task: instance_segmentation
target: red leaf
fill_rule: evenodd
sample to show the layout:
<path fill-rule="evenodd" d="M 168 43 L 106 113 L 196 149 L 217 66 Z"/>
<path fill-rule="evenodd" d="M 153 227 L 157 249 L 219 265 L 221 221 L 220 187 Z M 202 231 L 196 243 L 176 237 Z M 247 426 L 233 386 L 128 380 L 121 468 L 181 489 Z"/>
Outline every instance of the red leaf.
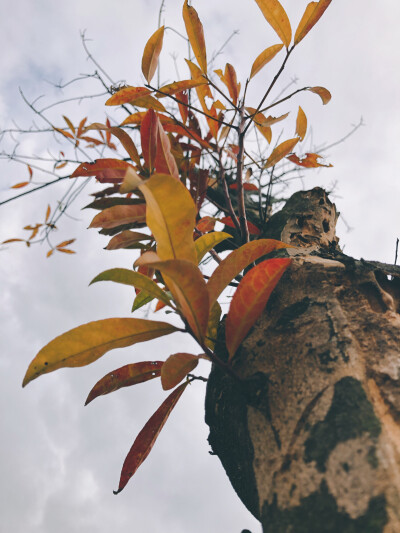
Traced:
<path fill-rule="evenodd" d="M 253 268 L 243 277 L 232 299 L 226 322 L 226 345 L 231 359 L 238 348 L 257 319 L 261 314 L 271 294 L 284 272 L 291 262 L 290 258 L 276 258 L 264 261 Z"/>
<path fill-rule="evenodd" d="M 287 159 L 294 163 L 298 165 L 306 168 L 327 167 L 332 167 L 332 164 L 323 164 L 318 162 L 317 159 L 321 157 L 320 155 L 313 153 L 306 153 L 305 157 L 301 158 L 294 154 L 287 156 Z"/>
<path fill-rule="evenodd" d="M 154 165 L 157 172 L 160 173 L 168 174 L 178 179 L 179 179 L 179 173 L 175 158 L 174 157 L 171 152 L 171 144 L 167 135 L 164 130 L 160 120 L 156 116 L 157 124 L 157 131 L 156 154 Z"/>
<path fill-rule="evenodd" d="M 98 181 L 102 183 L 118 183 L 122 182 L 128 168 L 135 168 L 127 162 L 121 160 L 105 158 L 97 160 L 93 163 L 89 162 L 81 163 L 71 175 L 71 179 L 80 176 L 95 176 Z"/>
<path fill-rule="evenodd" d="M 171 412 L 180 398 L 188 383 L 186 382 L 181 385 L 170 394 L 148 421 L 138 435 L 131 448 L 123 464 L 118 490 L 113 492 L 116 494 L 120 493 L 149 454 L 156 440 Z"/>
<path fill-rule="evenodd" d="M 247 191 L 257 191 L 259 190 L 257 186 L 254 184 L 245 182 L 244 184 L 243 182 L 243 189 Z M 230 189 L 235 190 L 238 188 L 237 183 L 234 183 L 229 186 Z"/>
<path fill-rule="evenodd" d="M 177 353 L 169 356 L 163 365 L 161 371 L 161 381 L 163 389 L 167 390 L 171 389 L 181 382 L 187 375 L 190 372 L 198 365 L 199 356 L 187 353 Z"/>
<path fill-rule="evenodd" d="M 197 224 L 196 226 L 198 230 L 204 233 L 211 232 L 214 228 L 215 224 L 218 219 L 214 217 L 206 216 L 202 218 L 201 218 Z"/>
<path fill-rule="evenodd" d="M 253 224 L 249 221 L 247 221 L 247 226 L 250 234 L 257 235 L 261 233 L 260 229 L 258 228 Z M 219 220 L 219 221 L 223 223 L 227 226 L 232 227 L 234 228 L 235 226 L 234 222 L 233 222 L 231 217 L 223 217 L 223 218 Z"/>
<path fill-rule="evenodd" d="M 108 394 L 121 388 L 130 386 L 147 381 L 160 376 L 163 361 L 145 361 L 126 365 L 109 373 L 97 382 L 90 392 L 85 403 L 87 405 L 98 396 Z"/>

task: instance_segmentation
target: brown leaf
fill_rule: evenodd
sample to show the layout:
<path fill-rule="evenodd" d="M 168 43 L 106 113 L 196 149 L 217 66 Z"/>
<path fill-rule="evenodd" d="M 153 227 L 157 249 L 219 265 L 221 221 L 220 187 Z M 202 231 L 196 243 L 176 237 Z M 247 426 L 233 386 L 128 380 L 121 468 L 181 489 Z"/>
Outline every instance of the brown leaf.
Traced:
<path fill-rule="evenodd" d="M 236 105 L 238 100 L 239 92 L 239 87 L 237 81 L 237 77 L 236 72 L 234 68 L 231 64 L 227 63 L 225 69 L 224 78 L 231 98 L 232 98 L 234 105 Z"/>
<path fill-rule="evenodd" d="M 125 230 L 120 233 L 116 235 L 112 238 L 108 244 L 105 249 L 109 250 L 124 249 L 129 248 L 131 245 L 144 240 L 152 240 L 152 237 L 143 233 Z"/>
<path fill-rule="evenodd" d="M 142 151 L 146 167 L 149 171 L 151 173 L 155 165 L 156 153 L 157 153 L 158 131 L 158 120 L 157 115 L 154 110 L 150 109 L 146 113 L 142 121 L 140 130 Z"/>
<path fill-rule="evenodd" d="M 174 157 L 171 152 L 171 144 L 167 135 L 165 132 L 161 123 L 157 116 L 157 135 L 156 156 L 154 164 L 156 172 L 170 175 L 179 180 L 179 173 L 175 158 Z"/>
<path fill-rule="evenodd" d="M 123 146 L 131 159 L 134 162 L 139 166 L 141 166 L 140 158 L 136 147 L 133 141 L 129 135 L 122 129 L 118 127 L 107 127 L 102 124 L 98 123 L 94 123 L 85 129 L 88 130 L 104 130 L 108 134 L 116 136 L 120 141 Z"/>
<path fill-rule="evenodd" d="M 97 382 L 90 392 L 86 400 L 85 405 L 88 404 L 100 395 L 105 395 L 120 389 L 126 387 L 142 383 L 160 376 L 162 367 L 164 363 L 161 361 L 146 361 L 127 365 L 126 365 L 109 373 Z"/>
<path fill-rule="evenodd" d="M 123 464 L 118 490 L 113 492 L 116 494 L 120 493 L 149 454 L 159 434 L 173 409 L 180 398 L 188 383 L 186 382 L 181 385 L 172 392 L 148 421 L 138 435 L 133 444 Z"/>
<path fill-rule="evenodd" d="M 108 158 L 104 158 L 90 162 L 81 163 L 71 175 L 71 178 L 82 176 L 84 177 L 91 176 L 95 176 L 98 181 L 102 183 L 121 183 L 128 168 L 135 168 L 127 162 L 121 160 Z"/>
<path fill-rule="evenodd" d="M 313 153 L 306 153 L 305 157 L 301 158 L 294 154 L 287 156 L 287 159 L 294 163 L 298 165 L 306 168 L 327 167 L 332 167 L 332 164 L 324 164 L 317 161 L 321 156 L 317 154 Z"/>
<path fill-rule="evenodd" d="M 117 205 L 104 210 L 94 217 L 89 227 L 90 228 L 101 228 L 108 229 L 135 222 L 144 222 L 146 217 L 146 208 L 145 204 L 139 204 L 137 205 Z"/>
<path fill-rule="evenodd" d="M 319 95 L 322 100 L 323 104 L 326 105 L 331 99 L 331 93 L 326 88 L 318 86 L 314 87 L 311 87 L 306 90 L 310 90 L 309 91 Z"/>

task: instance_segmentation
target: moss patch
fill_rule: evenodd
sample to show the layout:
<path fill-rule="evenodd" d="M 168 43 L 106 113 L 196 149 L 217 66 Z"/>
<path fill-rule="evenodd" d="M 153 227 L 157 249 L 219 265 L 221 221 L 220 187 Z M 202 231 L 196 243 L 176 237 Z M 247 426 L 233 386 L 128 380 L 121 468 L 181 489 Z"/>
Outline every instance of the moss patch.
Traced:
<path fill-rule="evenodd" d="M 271 505 L 265 503 L 262 514 L 263 533 L 381 533 L 388 520 L 385 504 L 385 497 L 381 495 L 371 499 L 369 506 L 365 514 L 357 519 L 352 519 L 347 513 L 339 512 L 335 499 L 329 492 L 325 481 L 323 481 L 318 491 L 301 500 L 301 505 L 288 509 L 278 509 L 276 498 Z"/>
<path fill-rule="evenodd" d="M 338 443 L 359 437 L 367 431 L 374 440 L 379 436 L 381 429 L 379 420 L 375 415 L 372 407 L 360 382 L 352 377 L 345 377 L 336 383 L 332 403 L 325 419 L 312 427 L 309 438 L 305 441 L 305 461 L 310 462 L 315 459 L 319 471 L 325 471 L 325 464 L 331 452 Z"/>

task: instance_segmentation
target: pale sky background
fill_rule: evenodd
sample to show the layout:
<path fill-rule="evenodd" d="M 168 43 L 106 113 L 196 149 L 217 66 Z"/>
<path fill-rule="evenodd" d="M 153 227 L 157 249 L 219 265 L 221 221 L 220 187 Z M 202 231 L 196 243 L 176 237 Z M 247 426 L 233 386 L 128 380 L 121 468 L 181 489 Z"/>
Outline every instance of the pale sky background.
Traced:
<path fill-rule="evenodd" d="M 86 368 L 61 370 L 43 377 L 21 390 L 21 382 L 27 366 L 37 351 L 54 337 L 82 323 L 114 316 L 129 316 L 132 294 L 129 288 L 110 284 L 87 285 L 97 273 L 114 266 L 131 267 L 132 259 L 129 251 L 104 252 L 106 241 L 93 230 L 85 231 L 94 213 L 79 209 L 88 202 L 84 194 L 70 210 L 77 221 L 65 219 L 56 242 L 77 236 L 76 255 L 45 258 L 46 249 L 39 245 L 29 250 L 16 244 L 0 251 L 0 322 L 2 326 L 0 358 L 1 431 L 0 490 L 1 530 L 17 533 L 123 533 L 130 531 L 145 533 L 238 533 L 245 528 L 260 533 L 260 528 L 234 493 L 217 458 L 209 455 L 203 409 L 204 385 L 196 383 L 186 391 L 146 462 L 122 493 L 114 497 L 123 460 L 140 428 L 166 396 L 156 381 L 112 393 L 83 408 L 88 391 L 102 375 L 129 362 L 167 357 L 171 353 L 193 349 L 182 333 L 110 353 Z M 339 220 L 338 233 L 348 255 L 393 263 L 396 237 L 400 237 L 399 181 L 396 149 L 400 138 L 399 95 L 400 80 L 398 27 L 400 4 L 395 0 L 376 2 L 368 0 L 334 0 L 324 16 L 293 54 L 283 77 L 282 86 L 296 75 L 299 86 L 323 85 L 334 95 L 329 105 L 322 106 L 318 96 L 303 92 L 292 106 L 279 108 L 282 113 L 301 104 L 313 126 L 314 141 L 330 143 L 345 135 L 362 116 L 366 124 L 344 143 L 329 151 L 330 169 L 309 172 L 303 187 L 336 185 L 334 199 L 352 232 Z M 91 51 L 113 78 L 136 86 L 142 83 L 140 64 L 144 44 L 157 27 L 159 0 L 125 0 L 70 0 L 64 3 L 47 0 L 0 0 L 2 16 L 0 24 L 0 129 L 10 125 L 13 118 L 22 126 L 29 126 L 33 118 L 18 94 L 19 85 L 30 99 L 45 93 L 48 102 L 66 95 L 54 90 L 46 81 L 67 81 L 80 74 L 93 71 L 82 49 L 78 32 L 86 28 Z M 204 25 L 209 52 L 219 48 L 234 29 L 240 30 L 217 61 L 216 68 L 230 61 L 244 80 L 255 57 L 266 47 L 279 42 L 252 0 L 192 0 Z M 45 189 L 23 200 L 0 207 L 0 241 L 22 235 L 21 227 L 41 219 L 48 202 L 54 203 L 62 194 L 62 185 L 56 190 Z M 89 113 L 89 121 L 104 121 L 104 99 L 70 105 L 63 109 L 75 121 Z M 0 200 L 8 197 L 10 184 L 27 179 L 26 169 L 0 161 Z M 185 46 L 168 32 L 161 80 L 170 81 L 177 78 L 168 52 L 175 48 L 180 62 L 186 56 Z M 166 0 L 165 23 L 183 32 L 180 1 Z M 308 1 L 282 1 L 295 28 Z M 255 77 L 253 95 L 261 94 L 277 62 Z M 39 137 L 26 137 L 24 152 L 46 153 Z M 181 77 L 188 75 L 181 64 Z"/>

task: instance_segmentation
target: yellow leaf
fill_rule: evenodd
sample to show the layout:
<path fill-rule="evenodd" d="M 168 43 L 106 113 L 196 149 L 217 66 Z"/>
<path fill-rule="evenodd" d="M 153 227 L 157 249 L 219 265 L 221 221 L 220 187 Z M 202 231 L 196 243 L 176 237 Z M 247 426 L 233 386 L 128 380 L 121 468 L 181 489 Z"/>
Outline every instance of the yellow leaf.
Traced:
<path fill-rule="evenodd" d="M 142 107 L 146 109 L 152 109 L 156 111 L 165 112 L 166 112 L 166 109 L 161 102 L 157 101 L 159 100 L 150 95 L 137 99 L 134 103 L 134 105 L 138 107 Z"/>
<path fill-rule="evenodd" d="M 299 105 L 298 116 L 297 114 L 296 125 L 296 133 L 299 137 L 301 141 L 303 140 L 306 134 L 307 128 L 307 118 L 302 108 Z"/>
<path fill-rule="evenodd" d="M 167 323 L 143 319 L 127 318 L 112 318 L 88 323 L 73 329 L 57 337 L 40 350 L 29 366 L 23 381 L 23 387 L 41 375 L 65 367 L 79 367 L 87 365 L 95 361 L 107 352 L 113 349 L 125 347 L 175 332 L 177 328 Z"/>
<path fill-rule="evenodd" d="M 313 1 L 308 4 L 301 20 L 297 28 L 295 33 L 294 44 L 297 45 L 307 34 L 311 29 L 318 21 L 321 17 L 331 2 L 333 0 L 321 0 L 318 2 Z"/>
<path fill-rule="evenodd" d="M 197 254 L 198 262 L 199 263 L 207 252 L 208 252 L 213 248 L 220 242 L 233 236 L 225 232 L 210 232 L 212 233 L 207 233 L 198 238 L 195 242 L 195 246 Z"/>
<path fill-rule="evenodd" d="M 92 228 L 101 228 L 108 229 L 131 223 L 136 222 L 144 222 L 146 215 L 146 206 L 142 203 L 137 205 L 116 205 L 105 209 L 94 217 L 89 227 Z"/>
<path fill-rule="evenodd" d="M 308 90 L 320 96 L 324 105 L 326 105 L 331 99 L 331 95 L 330 91 L 323 87 L 317 86 L 315 87 L 311 87 L 306 90 Z"/>
<path fill-rule="evenodd" d="M 203 28 L 202 24 L 195 9 L 188 5 L 188 0 L 186 0 L 183 9 L 183 17 L 188 37 L 195 56 L 203 73 L 207 75 L 207 66 L 206 49 Z"/>
<path fill-rule="evenodd" d="M 255 0 L 264 16 L 282 41 L 286 48 L 288 48 L 291 42 L 292 34 L 291 26 L 286 12 L 278 0 Z"/>
<path fill-rule="evenodd" d="M 275 165 L 288 154 L 292 151 L 295 145 L 299 142 L 299 138 L 297 137 L 283 142 L 276 147 L 270 155 L 265 164 L 263 168 L 269 168 Z"/>
<path fill-rule="evenodd" d="M 180 181 L 173 177 L 165 174 L 153 174 L 149 180 L 139 187 L 145 198 L 147 207 L 146 222 L 157 242 L 157 253 L 161 260 L 174 259 L 185 259 L 197 265 L 197 255 L 193 239 L 193 233 L 195 225 L 195 219 L 197 212 L 195 205 L 188 190 Z"/>
<path fill-rule="evenodd" d="M 111 106 L 114 105 L 121 105 L 129 103 L 133 103 L 137 100 L 146 96 L 152 92 L 150 90 L 144 87 L 127 87 L 120 90 L 114 94 L 106 101 L 105 105 Z"/>
<path fill-rule="evenodd" d="M 250 79 L 256 75 L 268 62 L 272 60 L 279 51 L 283 48 L 283 44 L 274 45 L 264 50 L 255 60 L 252 66 L 250 75 Z"/>
<path fill-rule="evenodd" d="M 161 379 L 162 387 L 164 390 L 168 390 L 179 384 L 198 364 L 199 356 L 187 353 L 177 353 L 168 357 L 161 369 Z"/>
<path fill-rule="evenodd" d="M 149 85 L 153 77 L 157 68 L 159 56 L 162 48 L 163 42 L 164 30 L 164 26 L 162 26 L 150 37 L 145 46 L 142 59 L 142 71 L 146 79 Z"/>
<path fill-rule="evenodd" d="M 214 98 L 213 97 L 211 90 L 208 84 L 204 84 L 206 85 L 201 85 L 195 88 L 199 99 L 203 105 L 205 95 L 210 98 Z M 193 80 L 204 79 L 202 72 L 196 64 L 189 60 L 185 59 L 190 71 Z"/>
<path fill-rule="evenodd" d="M 171 260 L 148 264 L 148 266 L 160 271 L 168 287 L 179 310 L 189 325 L 194 334 L 199 341 L 203 340 L 207 329 L 209 310 L 209 297 L 204 279 L 201 272 L 198 267 L 191 262 L 179 259 Z"/>

